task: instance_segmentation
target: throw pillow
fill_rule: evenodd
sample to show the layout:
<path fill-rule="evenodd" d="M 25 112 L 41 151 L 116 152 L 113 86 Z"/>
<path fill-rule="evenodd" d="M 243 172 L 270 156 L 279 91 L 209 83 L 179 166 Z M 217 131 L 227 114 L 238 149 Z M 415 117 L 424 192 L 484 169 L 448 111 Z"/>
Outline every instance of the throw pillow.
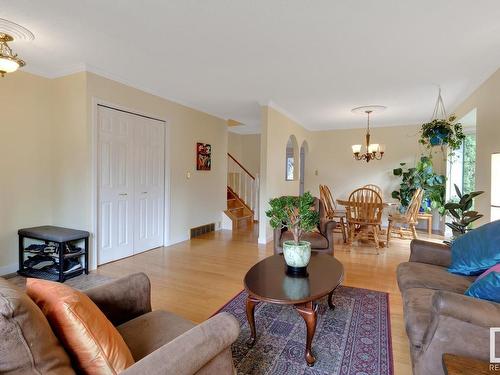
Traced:
<path fill-rule="evenodd" d="M 54 331 L 73 358 L 83 374 L 115 374 L 122 371 L 134 363 L 131 352 L 118 331 L 87 295 L 60 283 L 36 279 L 27 279 L 27 293 L 40 308 L 47 318 Z"/>
<path fill-rule="evenodd" d="M 500 220 L 498 220 L 484 225 L 465 234 L 453 241 L 451 245 L 452 260 L 448 271 L 452 273 L 467 275 L 478 275 L 493 266 L 500 262 Z"/>
<path fill-rule="evenodd" d="M 64 350 L 61 344 L 53 332 L 46 318 L 36 304 L 21 290 L 6 280 L 0 278 L 0 374 L 18 375 L 20 374 L 33 375 L 48 374 L 75 375 L 69 356 Z"/>
<path fill-rule="evenodd" d="M 491 268 L 476 279 L 466 291 L 464 294 L 473 297 L 483 299 L 496 302 L 500 302 L 500 264 Z"/>
<path fill-rule="evenodd" d="M 477 277 L 476 281 L 481 279 L 487 276 L 489 273 L 494 272 L 500 272 L 500 263 L 490 268 Z"/>

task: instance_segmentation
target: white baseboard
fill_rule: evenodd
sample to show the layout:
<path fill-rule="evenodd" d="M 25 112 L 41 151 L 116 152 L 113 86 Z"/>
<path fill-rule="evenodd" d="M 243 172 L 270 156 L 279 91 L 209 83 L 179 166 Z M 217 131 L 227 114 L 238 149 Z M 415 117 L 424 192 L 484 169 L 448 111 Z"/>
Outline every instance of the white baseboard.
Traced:
<path fill-rule="evenodd" d="M 189 235 L 184 236 L 186 237 L 180 236 L 181 237 L 171 239 L 171 240 L 164 244 L 165 248 L 166 247 L 182 242 L 189 240 Z"/>
<path fill-rule="evenodd" d="M 221 229 L 228 230 L 232 230 L 233 226 L 232 220 L 227 216 L 225 212 L 222 213 L 222 218 Z"/>
<path fill-rule="evenodd" d="M 273 236 L 271 233 L 271 235 L 264 238 L 265 237 L 259 236 L 258 239 L 258 243 L 261 244 L 266 244 L 272 241 L 273 240 Z"/>
<path fill-rule="evenodd" d="M 15 263 L 13 264 L 12 264 L 4 266 L 0 266 L 0 276 L 4 276 L 9 274 L 16 273 L 18 269 L 18 265 L 19 264 Z"/>

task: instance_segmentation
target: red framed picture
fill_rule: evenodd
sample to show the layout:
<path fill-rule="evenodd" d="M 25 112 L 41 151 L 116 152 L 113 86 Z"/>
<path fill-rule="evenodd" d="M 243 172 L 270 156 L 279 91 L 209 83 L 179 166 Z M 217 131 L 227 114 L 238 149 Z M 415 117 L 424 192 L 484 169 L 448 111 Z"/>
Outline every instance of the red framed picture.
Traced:
<path fill-rule="evenodd" d="M 196 166 L 197 170 L 203 170 L 207 171 L 211 170 L 211 146 L 210 144 L 202 143 L 197 143 L 196 158 Z"/>

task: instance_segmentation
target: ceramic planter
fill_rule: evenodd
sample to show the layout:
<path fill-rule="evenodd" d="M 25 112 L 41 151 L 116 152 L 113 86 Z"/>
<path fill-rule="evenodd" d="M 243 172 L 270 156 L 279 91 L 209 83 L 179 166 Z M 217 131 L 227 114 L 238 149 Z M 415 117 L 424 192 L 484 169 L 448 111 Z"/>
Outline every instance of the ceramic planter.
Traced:
<path fill-rule="evenodd" d="M 286 264 L 290 267 L 295 268 L 304 268 L 308 265 L 311 255 L 311 246 L 310 242 L 304 241 L 299 241 L 299 244 L 297 244 L 293 241 L 285 241 L 283 244 L 283 252 Z"/>
<path fill-rule="evenodd" d="M 436 146 L 443 145 L 447 144 L 446 139 L 448 137 L 448 133 L 446 133 L 440 130 L 441 129 L 436 129 L 433 134 L 429 139 L 429 141 L 432 146 Z"/>

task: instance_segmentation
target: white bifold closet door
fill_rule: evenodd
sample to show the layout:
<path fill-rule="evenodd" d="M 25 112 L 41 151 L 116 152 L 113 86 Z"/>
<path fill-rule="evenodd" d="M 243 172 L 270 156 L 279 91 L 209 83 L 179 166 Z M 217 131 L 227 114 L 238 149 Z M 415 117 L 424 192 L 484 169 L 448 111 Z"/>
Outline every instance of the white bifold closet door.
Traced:
<path fill-rule="evenodd" d="M 164 122 L 100 106 L 98 110 L 98 218 L 97 232 L 98 256 L 99 265 L 163 245 L 164 225 Z"/>
<path fill-rule="evenodd" d="M 164 123 L 146 118 L 140 118 L 138 124 L 135 128 L 134 150 L 135 174 L 134 172 L 135 185 L 135 189 L 134 240 L 134 253 L 145 251 L 163 245 L 164 221 Z"/>

